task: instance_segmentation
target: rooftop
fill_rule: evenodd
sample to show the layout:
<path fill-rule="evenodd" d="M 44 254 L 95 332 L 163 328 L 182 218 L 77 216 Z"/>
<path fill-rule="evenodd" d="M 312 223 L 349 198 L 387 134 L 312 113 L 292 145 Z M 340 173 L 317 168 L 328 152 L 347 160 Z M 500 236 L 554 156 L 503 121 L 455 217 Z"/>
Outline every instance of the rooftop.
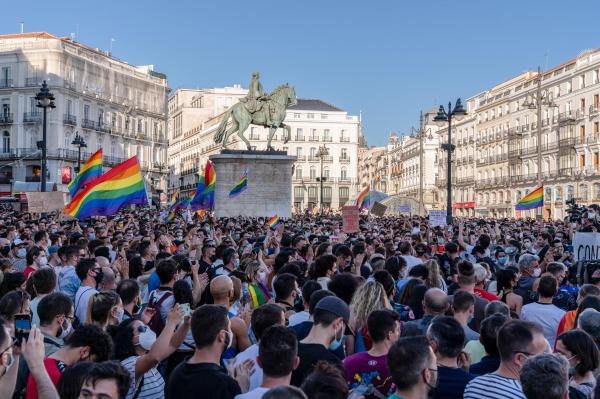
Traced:
<path fill-rule="evenodd" d="M 298 99 L 298 103 L 295 105 L 288 108 L 288 110 L 297 110 L 318 111 L 341 112 L 345 112 L 343 110 L 323 101 L 319 99 Z"/>

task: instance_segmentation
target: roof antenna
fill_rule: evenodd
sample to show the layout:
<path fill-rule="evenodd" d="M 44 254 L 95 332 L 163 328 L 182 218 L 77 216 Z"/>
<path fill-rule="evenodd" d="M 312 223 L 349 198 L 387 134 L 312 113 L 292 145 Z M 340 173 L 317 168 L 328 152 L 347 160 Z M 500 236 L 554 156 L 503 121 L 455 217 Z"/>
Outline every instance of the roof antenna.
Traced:
<path fill-rule="evenodd" d="M 24 21 L 21 21 L 20 24 L 20 33 L 23 34 L 24 32 Z"/>

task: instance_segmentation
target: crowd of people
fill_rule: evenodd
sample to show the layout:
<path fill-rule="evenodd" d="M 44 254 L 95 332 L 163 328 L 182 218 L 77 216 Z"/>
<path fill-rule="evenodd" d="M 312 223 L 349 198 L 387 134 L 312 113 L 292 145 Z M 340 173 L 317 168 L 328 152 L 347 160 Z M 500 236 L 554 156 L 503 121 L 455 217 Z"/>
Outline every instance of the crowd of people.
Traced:
<path fill-rule="evenodd" d="M 456 219 L 451 226 L 433 227 L 427 218 L 403 216 L 378 218 L 362 215 L 357 232 L 344 233 L 340 216 L 297 215 L 271 229 L 264 218 L 184 219 L 177 217 L 166 225 L 155 210 L 139 209 L 84 221 L 64 220 L 56 215 L 34 216 L 5 209 L 0 214 L 0 339 L 0 397 L 17 399 L 92 398 L 112 399 L 181 398 L 233 399 L 330 398 L 452 399 L 457 398 L 599 399 L 600 275 L 594 273 L 586 284 L 578 284 L 572 242 L 575 232 L 596 230 L 585 218 L 579 223 L 528 220 Z"/>

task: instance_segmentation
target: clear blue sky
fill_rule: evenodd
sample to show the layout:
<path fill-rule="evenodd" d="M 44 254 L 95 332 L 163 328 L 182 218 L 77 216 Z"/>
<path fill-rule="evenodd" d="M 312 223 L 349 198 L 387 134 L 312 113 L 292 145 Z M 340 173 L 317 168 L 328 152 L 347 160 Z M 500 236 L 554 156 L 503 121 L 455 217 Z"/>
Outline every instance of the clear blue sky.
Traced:
<path fill-rule="evenodd" d="M 298 97 L 323 99 L 356 115 L 362 110 L 365 133 L 370 144 L 383 145 L 391 131 L 407 132 L 411 125 L 417 126 L 419 111 L 458 97 L 469 97 L 519 73 L 541 65 L 551 67 L 577 55 L 583 50 L 600 46 L 600 37 L 597 33 L 597 4 L 592 1 L 579 1 L 574 4 L 564 1 L 483 1 L 479 0 L 427 1 L 341 1 L 224 0 L 210 1 L 173 0 L 169 1 L 105 0 L 98 2 L 61 0 L 49 1 L 34 0 L 24 3 L 12 1 L 2 5 L 0 33 L 18 33 L 20 20 L 25 21 L 25 31 L 44 31 L 65 36 L 78 30 L 78 40 L 86 45 L 108 49 L 111 37 L 115 39 L 113 50 L 114 55 L 133 64 L 154 64 L 156 69 L 167 74 L 171 87 L 215 87 L 240 83 L 246 87 L 253 70 L 260 70 L 264 86 L 270 91 L 276 84 L 287 82 L 295 85 Z"/>

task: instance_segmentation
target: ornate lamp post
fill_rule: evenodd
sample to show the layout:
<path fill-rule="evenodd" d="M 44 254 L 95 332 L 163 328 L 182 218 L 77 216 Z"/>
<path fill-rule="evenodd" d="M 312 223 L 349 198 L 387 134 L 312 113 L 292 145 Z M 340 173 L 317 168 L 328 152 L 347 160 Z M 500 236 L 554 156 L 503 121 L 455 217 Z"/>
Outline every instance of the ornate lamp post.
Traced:
<path fill-rule="evenodd" d="M 328 150 L 324 145 L 320 147 L 316 155 L 320 160 L 320 177 L 316 180 L 320 182 L 320 213 L 322 217 L 323 215 L 323 183 L 327 178 L 323 176 L 323 165 L 324 157 L 328 155 Z"/>
<path fill-rule="evenodd" d="M 46 184 L 47 164 L 46 166 L 47 158 L 46 152 L 47 142 L 47 110 L 48 108 L 52 109 L 56 107 L 54 103 L 55 98 L 48 88 L 46 81 L 44 80 L 41 88 L 35 98 L 37 101 L 37 107 L 42 108 L 43 110 L 43 133 L 42 142 L 41 177 L 41 185 L 40 192 L 46 192 Z"/>
<path fill-rule="evenodd" d="M 84 140 L 82 136 L 81 137 L 77 131 L 74 139 L 71 144 L 77 146 L 78 148 L 78 158 L 77 167 L 76 167 L 74 172 L 79 173 L 81 165 L 81 149 L 87 147 L 87 145 Z"/>
<path fill-rule="evenodd" d="M 452 120 L 455 119 L 459 122 L 467 113 L 463 107 L 460 98 L 458 98 L 453 109 L 451 102 L 448 102 L 448 111 L 446 111 L 443 105 L 440 105 L 437 115 L 432 119 L 438 126 L 443 127 L 447 122 L 448 128 L 448 139 L 447 143 L 442 145 L 442 148 L 447 151 L 447 218 L 447 224 L 452 225 L 452 187 L 451 183 L 452 157 L 452 153 L 455 147 L 452 143 L 451 134 Z"/>

